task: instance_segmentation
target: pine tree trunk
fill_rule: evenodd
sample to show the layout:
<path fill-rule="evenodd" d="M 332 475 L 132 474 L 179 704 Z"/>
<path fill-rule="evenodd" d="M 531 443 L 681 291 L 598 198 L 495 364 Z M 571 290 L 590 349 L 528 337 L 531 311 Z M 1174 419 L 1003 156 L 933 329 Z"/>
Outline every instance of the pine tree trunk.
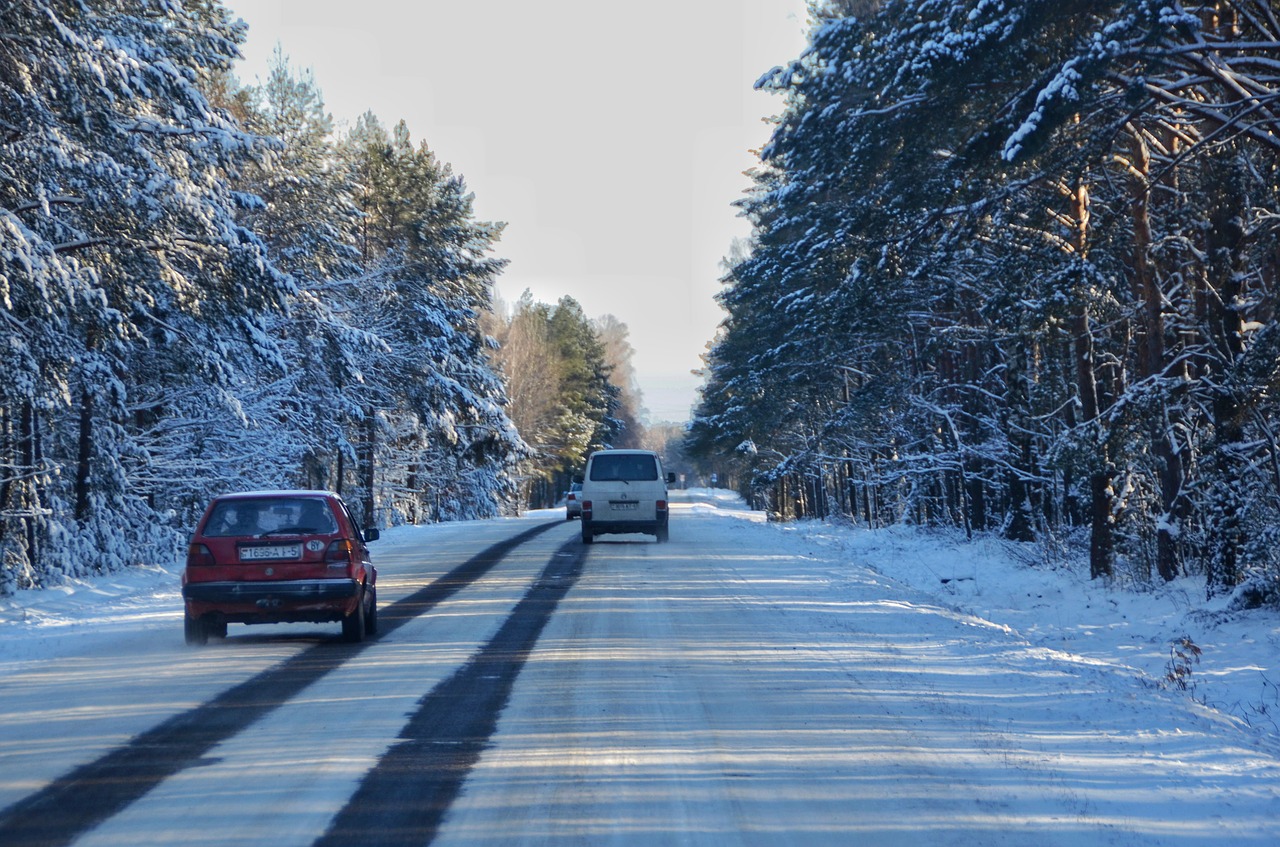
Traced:
<path fill-rule="evenodd" d="M 980 475 L 969 479 L 967 485 L 967 499 L 969 511 L 969 523 L 971 527 L 977 528 L 980 532 L 986 530 L 988 518 L 985 491 L 985 485 Z"/>
<path fill-rule="evenodd" d="M 1106 439 L 1103 435 L 1096 446 L 1097 452 L 1090 475 L 1091 507 L 1090 573 L 1092 578 L 1108 577 L 1114 574 L 1114 496 L 1112 486 L 1113 471 Z M 1100 420 L 1100 407 L 1093 337 L 1083 292 L 1071 318 L 1071 330 L 1073 335 L 1075 368 L 1083 422 L 1088 426 Z M 1070 199 L 1077 230 L 1075 249 L 1078 261 L 1084 262 L 1087 256 L 1089 217 L 1089 193 L 1086 185 L 1079 183 Z"/>
<path fill-rule="evenodd" d="M 86 387 L 82 390 L 79 423 L 77 460 L 75 480 L 75 519 L 81 526 L 88 520 L 90 504 L 90 469 L 93 441 L 93 400 Z"/>
<path fill-rule="evenodd" d="M 16 444 L 14 438 L 13 417 L 10 407 L 0 407 L 0 461 L 6 466 L 16 464 Z M 0 476 L 0 509 L 4 508 L 9 501 L 14 483 L 14 475 L 10 473 L 5 473 Z M 8 529 L 8 522 L 0 517 L 0 542 L 6 538 Z M 4 582 L 3 574 L 0 573 L 0 587 Z"/>
<path fill-rule="evenodd" d="M 1091 578 L 1108 577 L 1114 574 L 1114 495 L 1112 487 L 1113 470 L 1106 441 L 1104 436 L 1097 446 L 1096 464 L 1089 474 L 1090 506 L 1090 568 Z M 1073 318 L 1076 341 L 1076 365 L 1082 411 L 1086 423 L 1097 421 L 1099 413 L 1096 379 L 1093 362 L 1093 347 L 1088 318 L 1083 311 Z"/>
<path fill-rule="evenodd" d="M 1140 349 L 1138 381 L 1158 378 L 1163 372 L 1166 359 L 1162 293 L 1149 257 L 1152 241 L 1150 218 L 1150 153 L 1140 128 L 1131 124 L 1131 205 L 1134 243 L 1131 264 L 1133 291 L 1141 306 L 1139 334 Z M 1162 405 L 1163 414 L 1153 416 L 1149 436 L 1156 461 L 1162 508 L 1162 514 L 1157 524 L 1157 571 L 1166 582 L 1176 578 L 1180 570 L 1177 537 L 1182 515 L 1183 459 L 1176 440 L 1170 435 L 1177 429 L 1176 408 L 1167 399 Z"/>
<path fill-rule="evenodd" d="M 366 453 L 364 465 L 364 489 L 365 511 L 363 520 L 366 527 L 371 527 L 375 525 L 375 512 L 376 414 L 372 408 L 367 411 L 365 426 L 365 439 Z"/>
<path fill-rule="evenodd" d="M 1207 248 L 1209 293 L 1205 300 L 1210 346 L 1218 352 L 1210 363 L 1215 386 L 1212 407 L 1215 438 L 1213 461 L 1217 488 L 1231 491 L 1219 505 L 1209 540 L 1213 551 L 1208 575 L 1209 593 L 1222 593 L 1234 587 L 1241 577 L 1239 564 L 1244 541 L 1240 518 L 1245 504 L 1238 501 L 1240 454 L 1246 436 L 1242 422 L 1246 414 L 1242 403 L 1233 390 L 1231 375 L 1240 362 L 1244 348 L 1244 325 L 1240 307 L 1242 291 L 1238 272 L 1247 236 L 1242 221 L 1244 198 L 1229 176 L 1218 182 L 1220 189 L 1211 206 Z"/>
<path fill-rule="evenodd" d="M 1008 513 L 1004 533 L 1005 537 L 1013 541 L 1028 542 L 1036 540 L 1030 487 L 1026 480 L 1032 475 L 1032 450 L 1029 431 L 1024 418 L 1029 412 L 1029 400 L 1027 394 L 1026 363 L 1017 348 L 1006 358 L 1006 402 L 1009 417 L 1006 423 L 1012 456 L 1019 463 L 1010 467 L 1006 474 L 1008 490 Z"/>
<path fill-rule="evenodd" d="M 409 467 L 405 483 L 405 487 L 409 498 L 410 512 L 408 519 L 410 524 L 416 524 L 420 522 L 422 507 L 422 501 L 421 492 L 418 490 L 420 463 L 412 462 Z"/>
<path fill-rule="evenodd" d="M 36 413 L 33 404 L 29 402 L 24 402 L 20 427 L 21 465 L 28 479 L 20 484 L 29 490 L 23 504 L 27 562 L 29 572 L 33 581 L 39 578 L 39 559 L 37 521 L 37 505 L 35 493 L 35 484 L 37 456 L 36 437 Z"/>

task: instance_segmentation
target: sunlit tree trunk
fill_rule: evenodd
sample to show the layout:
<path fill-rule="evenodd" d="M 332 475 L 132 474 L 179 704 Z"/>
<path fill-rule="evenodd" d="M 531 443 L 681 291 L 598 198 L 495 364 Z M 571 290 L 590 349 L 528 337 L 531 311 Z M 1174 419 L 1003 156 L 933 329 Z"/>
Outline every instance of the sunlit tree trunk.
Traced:
<path fill-rule="evenodd" d="M 1131 124 L 1129 128 L 1131 153 L 1129 165 L 1133 251 L 1130 262 L 1133 293 L 1138 304 L 1139 328 L 1138 380 L 1158 380 L 1163 376 L 1166 364 L 1163 293 L 1151 260 L 1152 233 L 1150 216 L 1151 188 L 1150 180 L 1151 160 L 1150 150 L 1142 128 Z M 1173 397 L 1161 391 L 1161 414 L 1151 416 L 1149 435 L 1156 463 L 1162 510 L 1156 521 L 1156 564 L 1159 574 L 1167 581 L 1174 579 L 1180 571 L 1178 538 L 1183 508 L 1182 490 L 1184 477 L 1183 458 L 1177 438 L 1179 412 Z"/>
<path fill-rule="evenodd" d="M 1114 534 L 1115 526 L 1113 480 L 1114 474 L 1104 427 L 1097 437 L 1096 454 L 1090 473 L 1089 489 L 1091 498 L 1090 569 L 1092 578 L 1111 576 L 1114 572 L 1115 545 Z M 1101 418 L 1094 340 L 1088 312 L 1088 299 L 1085 291 L 1081 291 L 1071 316 L 1077 386 L 1083 423 L 1088 427 L 1097 424 Z M 1069 198 L 1072 217 L 1076 227 L 1074 248 L 1077 261 L 1083 263 L 1087 257 L 1089 218 L 1089 188 L 1081 181 L 1077 181 Z"/>

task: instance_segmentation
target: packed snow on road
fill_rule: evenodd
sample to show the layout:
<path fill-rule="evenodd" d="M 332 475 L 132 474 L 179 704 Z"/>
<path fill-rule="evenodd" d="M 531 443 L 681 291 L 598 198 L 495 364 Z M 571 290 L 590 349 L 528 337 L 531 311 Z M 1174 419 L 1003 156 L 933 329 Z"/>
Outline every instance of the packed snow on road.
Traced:
<path fill-rule="evenodd" d="M 383 609 L 479 549 L 541 522 L 557 524 L 429 612 L 398 623 L 345 662 L 76 838 L 76 845 L 310 845 L 317 842 L 399 737 L 422 700 L 494 637 L 550 560 L 586 556 L 529 650 L 489 739 L 433 835 L 433 844 L 652 844 L 1207 845 L 1280 844 L 1280 617 L 1275 610 L 1236 610 L 1229 598 L 1205 602 L 1203 585 L 1190 578 L 1144 590 L 1087 580 L 1087 561 L 1049 557 L 1044 548 L 895 528 L 875 530 L 816 522 L 774 525 L 726 492 L 695 490 L 674 504 L 668 545 L 640 536 L 607 536 L 573 553 L 578 526 L 559 511 L 535 512 L 518 519 L 392 529 L 373 545 Z M 229 638 L 199 650 L 184 645 L 177 564 L 167 563 L 0 600 L 0 819 L 58 778 L 337 634 L 337 626 L 232 627 Z M 373 831 L 361 843 L 392 843 Z"/>

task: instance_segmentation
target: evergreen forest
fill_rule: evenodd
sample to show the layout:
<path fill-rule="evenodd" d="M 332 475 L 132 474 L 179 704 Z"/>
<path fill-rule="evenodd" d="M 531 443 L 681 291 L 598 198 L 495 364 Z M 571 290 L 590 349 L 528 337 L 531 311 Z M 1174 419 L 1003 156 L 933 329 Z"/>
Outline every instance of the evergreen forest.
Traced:
<path fill-rule="evenodd" d="M 756 85 L 781 97 L 782 110 L 740 208 L 754 227 L 750 244 L 728 264 L 720 299 L 728 315 L 706 359 L 707 380 L 688 446 L 700 457 L 728 457 L 741 487 L 778 518 L 841 516 L 874 527 L 902 521 L 1086 549 L 1093 577 L 1141 581 L 1204 574 L 1211 594 L 1237 592 L 1253 601 L 1276 600 L 1280 579 L 1280 356 L 1280 12 L 1274 0 L 832 0 L 811 4 L 812 26 L 805 54 L 763 75 Z"/>

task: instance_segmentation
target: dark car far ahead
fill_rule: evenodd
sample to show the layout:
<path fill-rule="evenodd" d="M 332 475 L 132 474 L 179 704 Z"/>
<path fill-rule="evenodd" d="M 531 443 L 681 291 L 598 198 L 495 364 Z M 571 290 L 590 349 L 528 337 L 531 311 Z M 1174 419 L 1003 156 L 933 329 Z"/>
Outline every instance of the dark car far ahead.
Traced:
<path fill-rule="evenodd" d="M 370 560 L 367 543 L 378 538 L 378 529 L 360 530 L 344 501 L 335 493 L 309 490 L 244 492 L 219 496 L 209 504 L 190 541 L 182 583 L 186 642 L 193 645 L 204 645 L 210 637 L 226 637 L 228 623 L 341 622 L 344 639 L 355 643 L 377 630 L 376 571 Z"/>

